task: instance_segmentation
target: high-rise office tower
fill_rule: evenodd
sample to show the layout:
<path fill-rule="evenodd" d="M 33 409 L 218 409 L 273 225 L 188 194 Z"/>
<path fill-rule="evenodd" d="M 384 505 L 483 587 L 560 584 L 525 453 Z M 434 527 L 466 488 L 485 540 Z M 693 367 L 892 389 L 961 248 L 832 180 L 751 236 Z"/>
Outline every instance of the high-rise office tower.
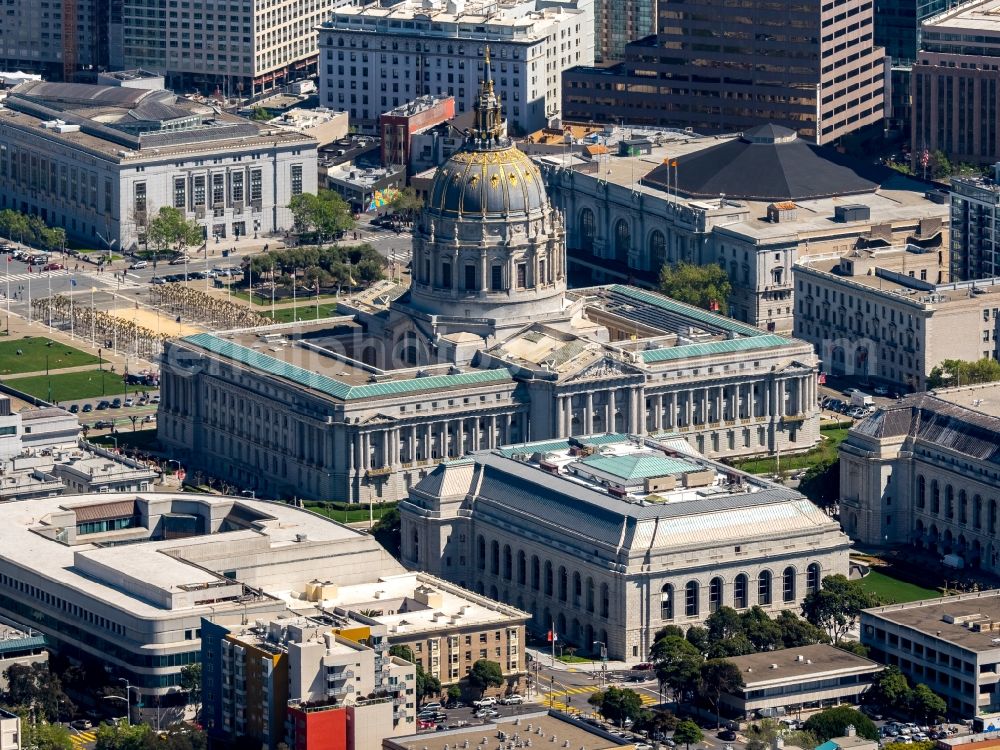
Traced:
<path fill-rule="evenodd" d="M 595 25 L 595 61 L 600 62 L 618 61 L 623 58 L 625 45 L 654 33 L 656 29 L 656 17 L 654 0 L 596 0 L 594 5 Z"/>
<path fill-rule="evenodd" d="M 741 131 L 767 122 L 786 126 L 823 144 L 883 118 L 884 51 L 873 43 L 873 11 L 869 0 L 791 0 L 753 0 L 737 5 L 728 0 L 659 0 L 657 34 L 625 46 L 624 62 L 611 68 L 573 68 L 563 76 L 563 119 L 570 120 L 616 121 L 670 127 L 687 127 L 706 133 Z"/>

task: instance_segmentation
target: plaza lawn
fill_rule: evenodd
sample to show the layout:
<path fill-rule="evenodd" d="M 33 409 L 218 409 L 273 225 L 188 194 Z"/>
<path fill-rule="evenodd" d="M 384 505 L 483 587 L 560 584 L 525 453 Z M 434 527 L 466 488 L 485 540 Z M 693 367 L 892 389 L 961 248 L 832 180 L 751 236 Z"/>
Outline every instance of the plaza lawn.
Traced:
<path fill-rule="evenodd" d="M 805 453 L 788 455 L 782 455 L 780 461 L 780 468 L 783 472 L 809 468 L 815 464 L 830 463 L 838 459 L 838 445 L 847 437 L 848 427 L 831 426 L 821 428 L 821 440 L 817 447 Z M 753 474 L 774 474 L 778 466 L 775 457 L 764 458 L 733 462 L 736 467 Z"/>
<path fill-rule="evenodd" d="M 877 570 L 872 570 L 868 575 L 861 579 L 861 585 L 866 591 L 876 594 L 885 604 L 896 603 L 904 603 L 924 599 L 937 598 L 942 595 L 940 591 L 923 587 L 891 577 Z"/>
<path fill-rule="evenodd" d="M 295 308 L 278 308 L 273 311 L 273 316 L 271 310 L 256 312 L 266 317 L 271 318 L 276 322 L 294 322 L 293 313 L 295 313 L 299 321 L 311 321 L 317 319 L 317 312 L 315 304 L 301 304 Z M 336 305 L 325 305 L 321 304 L 319 307 L 319 317 L 322 318 L 333 316 L 337 314 Z"/>
<path fill-rule="evenodd" d="M 271 301 L 269 291 L 263 292 L 259 290 L 255 290 L 252 304 L 257 307 L 270 307 Z M 301 289 L 297 299 L 299 309 L 309 304 L 315 305 L 316 297 L 306 293 L 301 293 Z M 233 298 L 238 298 L 244 301 L 251 301 L 249 295 L 246 291 L 233 289 L 231 293 Z M 293 300 L 291 296 L 288 295 L 275 298 L 275 305 L 291 304 Z M 323 294 L 319 297 L 320 302 L 336 301 L 337 295 Z"/>
<path fill-rule="evenodd" d="M 61 402 L 79 399 L 123 397 L 126 391 L 122 375 L 105 370 L 94 369 L 85 371 L 66 373 L 53 373 L 49 376 L 43 375 L 6 379 L 5 383 L 11 387 L 45 400 L 49 400 L 49 388 L 51 384 L 51 402 Z M 132 386 L 129 392 L 135 392 L 136 388 Z"/>
<path fill-rule="evenodd" d="M 304 505 L 305 509 L 327 517 L 340 523 L 350 523 L 367 522 L 370 518 L 368 505 L 348 504 L 332 502 L 306 502 Z M 395 502 L 375 503 L 371 515 L 377 523 L 384 514 L 397 507 Z"/>
<path fill-rule="evenodd" d="M 63 368 L 99 363 L 98 357 L 44 337 L 24 337 L 0 342 L 0 375 L 7 375 L 19 373 L 45 371 L 47 356 L 50 372 Z M 17 350 L 22 352 L 19 356 Z"/>

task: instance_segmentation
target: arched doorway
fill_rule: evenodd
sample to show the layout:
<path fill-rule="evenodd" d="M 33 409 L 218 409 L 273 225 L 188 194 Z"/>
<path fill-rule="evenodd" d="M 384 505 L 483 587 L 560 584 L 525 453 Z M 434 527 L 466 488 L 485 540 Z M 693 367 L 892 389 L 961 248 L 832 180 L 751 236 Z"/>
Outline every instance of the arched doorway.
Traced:
<path fill-rule="evenodd" d="M 594 214 L 589 208 L 585 208 L 580 212 L 579 225 L 579 239 L 580 249 L 592 253 L 596 234 L 596 222 Z"/>
<path fill-rule="evenodd" d="M 655 230 L 650 234 L 649 243 L 649 256 L 650 270 L 654 272 L 658 273 L 666 261 L 666 242 L 665 235 L 660 230 Z"/>
<path fill-rule="evenodd" d="M 615 225 L 614 239 L 615 259 L 620 262 L 627 264 L 631 245 L 631 237 L 630 228 L 627 221 L 623 219 L 619 219 Z"/>

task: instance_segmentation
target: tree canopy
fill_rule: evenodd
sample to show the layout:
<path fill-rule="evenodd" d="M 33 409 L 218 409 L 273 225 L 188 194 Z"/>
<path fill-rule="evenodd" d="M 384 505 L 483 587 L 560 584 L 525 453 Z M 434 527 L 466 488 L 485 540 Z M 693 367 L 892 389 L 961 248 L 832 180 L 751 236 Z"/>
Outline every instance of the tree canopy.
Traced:
<path fill-rule="evenodd" d="M 854 726 L 858 736 L 871 740 L 878 740 L 878 731 L 872 720 L 859 711 L 848 706 L 830 708 L 813 715 L 805 722 L 804 729 L 814 735 L 817 741 L 824 742 L 832 738 L 846 736 L 847 726 Z"/>
<path fill-rule="evenodd" d="M 673 740 L 675 743 L 682 744 L 689 750 L 691 744 L 701 742 L 704 738 L 704 734 L 698 725 L 690 719 L 686 719 L 679 722 L 673 734 Z"/>
<path fill-rule="evenodd" d="M 634 722 L 642 718 L 645 713 L 641 697 L 636 691 L 626 688 L 622 689 L 612 686 L 603 691 L 599 691 L 593 694 L 588 700 L 590 704 L 595 706 L 606 719 L 620 726 L 624 726 L 626 719 Z"/>
<path fill-rule="evenodd" d="M 425 204 L 424 199 L 419 196 L 413 187 L 407 187 L 402 190 L 398 191 L 389 203 L 389 207 L 394 212 L 409 217 L 414 215 L 423 209 Z"/>
<path fill-rule="evenodd" d="M 683 262 L 663 265 L 660 275 L 660 289 L 666 295 L 676 300 L 709 310 L 717 310 L 725 315 L 728 311 L 728 301 L 732 291 L 732 286 L 726 271 L 717 264 L 696 265 Z"/>
<path fill-rule="evenodd" d="M 311 290 L 317 285 L 324 287 L 339 285 L 351 287 L 361 284 L 368 284 L 383 278 L 384 259 L 369 243 L 351 246 L 299 247 L 271 251 L 254 255 L 244 262 L 250 273 L 244 272 L 242 283 L 250 284 L 251 275 L 257 285 L 265 276 L 281 287 L 289 287 L 294 283 L 300 288 L 304 286 Z"/>
<path fill-rule="evenodd" d="M 651 650 L 651 657 L 660 684 L 670 688 L 676 700 L 680 700 L 686 692 L 692 691 L 697 683 L 703 658 L 702 653 L 683 637 L 676 635 L 668 635 L 655 642 Z"/>
<path fill-rule="evenodd" d="M 763 719 L 750 725 L 746 732 L 747 741 L 745 750 L 771 750 L 775 738 L 781 736 L 787 746 L 792 746 L 802 748 L 814 748 L 819 744 L 811 733 L 801 730 L 790 732 L 775 719 Z"/>
<path fill-rule="evenodd" d="M 479 659 L 473 665 L 468 677 L 470 686 L 480 691 L 481 695 L 488 687 L 498 687 L 502 685 L 504 681 L 502 670 L 499 663 L 483 659 Z"/>
<path fill-rule="evenodd" d="M 203 228 L 194 221 L 187 219 L 182 211 L 173 207 L 165 206 L 160 208 L 157 214 L 149 223 L 146 240 L 160 250 L 171 248 L 178 253 L 182 252 L 187 246 L 198 245 L 203 242 L 204 234 Z"/>
<path fill-rule="evenodd" d="M 19 707 L 29 711 L 34 711 L 37 718 L 50 722 L 70 719 L 77 709 L 64 691 L 59 677 L 50 670 L 47 664 L 34 663 L 29 665 L 13 664 L 6 670 L 8 687 L 4 697 L 4 704 L 15 709 Z"/>
<path fill-rule="evenodd" d="M 14 240 L 49 251 L 54 251 L 65 247 L 66 233 L 62 227 L 48 227 L 40 216 L 24 214 L 12 209 L 2 209 L 0 213 L 0 234 Z"/>
<path fill-rule="evenodd" d="M 879 604 L 878 598 L 864 589 L 859 581 L 851 581 L 841 574 L 824 577 L 821 588 L 807 595 L 803 602 L 803 611 L 807 620 L 814 625 L 825 630 L 834 644 L 838 644 L 856 625 L 862 610 Z"/>
<path fill-rule="evenodd" d="M 710 659 L 702 665 L 697 688 L 698 695 L 706 700 L 715 710 L 717 727 L 720 722 L 721 702 L 721 695 L 735 693 L 745 685 L 740 669 L 732 662 L 722 659 Z"/>
<path fill-rule="evenodd" d="M 355 223 L 350 206 L 336 193 L 327 189 L 320 189 L 316 194 L 304 193 L 293 196 L 289 205 L 298 232 L 314 232 L 319 242 L 334 238 L 341 233 L 354 227 Z"/>
<path fill-rule="evenodd" d="M 1000 362 L 990 358 L 983 358 L 976 361 L 970 361 L 954 359 L 946 359 L 940 364 L 931 369 L 927 382 L 928 388 L 965 385 L 993 382 L 1000 380 Z"/>

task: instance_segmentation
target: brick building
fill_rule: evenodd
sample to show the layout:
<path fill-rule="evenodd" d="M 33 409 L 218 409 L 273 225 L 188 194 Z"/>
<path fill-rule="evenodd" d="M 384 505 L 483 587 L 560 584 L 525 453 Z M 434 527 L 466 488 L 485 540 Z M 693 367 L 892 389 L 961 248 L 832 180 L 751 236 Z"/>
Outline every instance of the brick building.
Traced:
<path fill-rule="evenodd" d="M 379 131 L 381 135 L 381 159 L 383 165 L 404 165 L 411 168 L 413 136 L 455 117 L 455 97 L 449 96 L 426 95 L 383 113 L 379 116 Z"/>

